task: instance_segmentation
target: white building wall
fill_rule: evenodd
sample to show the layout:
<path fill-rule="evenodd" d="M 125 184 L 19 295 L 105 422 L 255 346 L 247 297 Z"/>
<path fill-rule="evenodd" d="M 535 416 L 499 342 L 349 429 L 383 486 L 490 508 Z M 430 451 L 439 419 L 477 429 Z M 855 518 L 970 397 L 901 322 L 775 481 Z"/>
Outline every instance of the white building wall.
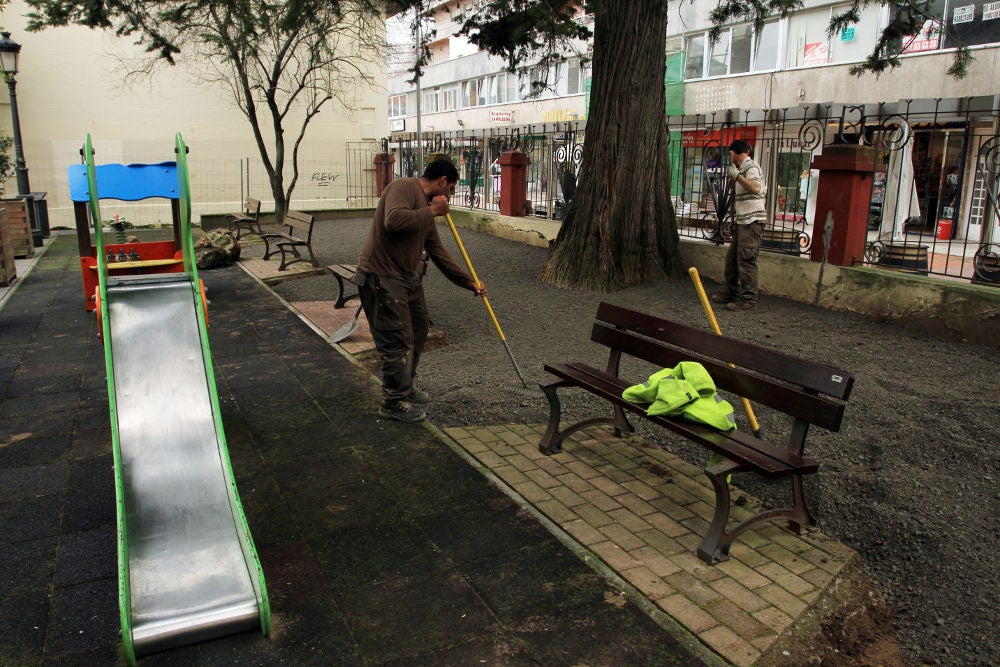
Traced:
<path fill-rule="evenodd" d="M 241 195 L 261 198 L 265 212 L 273 202 L 249 123 L 236 107 L 226 86 L 199 82 L 182 53 L 176 67 L 161 67 L 152 75 L 126 85 L 117 54 L 142 55 L 131 38 L 115 38 L 112 33 L 77 27 L 55 28 L 32 34 L 25 30 L 27 6 L 20 0 L 14 0 L 2 12 L 2 24 L 22 46 L 16 91 L 24 150 L 32 191 L 46 191 L 51 226 L 74 226 L 66 178 L 66 166 L 80 161 L 79 150 L 87 133 L 91 133 L 97 163 L 172 161 L 175 132 L 180 132 L 189 148 L 194 216 L 240 209 Z M 382 137 L 387 122 L 385 70 L 381 63 L 371 71 L 377 85 L 359 92 L 355 109 L 345 110 L 328 104 L 311 124 L 300 151 L 301 172 L 293 198 L 296 208 L 344 207 L 346 196 L 339 191 L 345 175 L 336 176 L 332 189 L 323 174 L 334 175 L 345 170 L 346 143 Z M 169 221 L 169 209 L 137 205 L 121 205 L 138 224 Z M 11 134 L 9 97 L 0 93 L 0 127 Z M 241 161 L 249 157 L 250 193 L 245 192 L 246 177 L 241 175 Z M 4 185 L 8 197 L 17 192 L 13 176 Z M 166 209 L 167 220 L 150 220 Z M 286 131 L 295 127 L 291 120 L 286 127 Z"/>

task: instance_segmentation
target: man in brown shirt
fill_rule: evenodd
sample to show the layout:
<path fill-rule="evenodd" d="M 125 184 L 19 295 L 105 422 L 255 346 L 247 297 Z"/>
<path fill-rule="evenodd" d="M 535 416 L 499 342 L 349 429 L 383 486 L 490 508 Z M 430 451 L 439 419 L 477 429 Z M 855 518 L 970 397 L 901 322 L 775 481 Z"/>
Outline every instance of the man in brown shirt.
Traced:
<path fill-rule="evenodd" d="M 434 218 L 450 212 L 448 199 L 458 180 L 457 168 L 449 161 L 442 158 L 429 164 L 420 178 L 406 178 L 393 181 L 384 189 L 375 212 L 373 224 L 359 259 L 355 280 L 359 286 L 359 294 L 381 362 L 383 396 L 379 414 L 383 417 L 414 423 L 427 417 L 423 405 L 429 402 L 429 396 L 414 385 L 414 377 L 429 328 L 429 322 L 422 282 L 424 264 L 420 259 L 423 251 L 450 281 L 479 295 L 486 295 L 486 288 L 454 261 L 442 244 Z"/>

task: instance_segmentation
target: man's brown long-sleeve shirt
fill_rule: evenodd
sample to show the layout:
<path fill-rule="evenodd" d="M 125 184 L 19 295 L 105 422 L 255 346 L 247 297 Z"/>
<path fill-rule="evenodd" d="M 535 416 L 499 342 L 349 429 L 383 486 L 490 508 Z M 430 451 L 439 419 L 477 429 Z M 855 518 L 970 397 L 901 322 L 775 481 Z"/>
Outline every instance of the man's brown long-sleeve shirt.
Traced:
<path fill-rule="evenodd" d="M 472 282 L 470 275 L 454 260 L 443 246 L 430 207 L 430 203 L 420 184 L 419 179 L 407 178 L 393 181 L 384 190 L 375 212 L 373 224 L 358 261 L 359 268 L 365 272 L 407 281 L 420 280 L 421 275 L 420 258 L 422 250 L 426 250 L 431 260 L 452 283 L 468 289 Z"/>

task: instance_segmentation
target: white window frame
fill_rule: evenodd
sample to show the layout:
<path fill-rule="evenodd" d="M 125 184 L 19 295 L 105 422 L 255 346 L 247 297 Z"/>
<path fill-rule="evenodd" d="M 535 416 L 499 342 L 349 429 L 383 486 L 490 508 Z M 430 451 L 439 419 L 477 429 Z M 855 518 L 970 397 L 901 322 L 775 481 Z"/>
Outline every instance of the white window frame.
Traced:
<path fill-rule="evenodd" d="M 777 25 L 778 54 L 774 68 L 756 70 L 757 49 L 751 49 L 749 71 L 731 74 L 732 62 L 732 27 L 726 28 L 718 41 L 713 47 L 710 43 L 709 30 L 693 33 L 683 36 L 683 42 L 685 53 L 689 50 L 691 40 L 697 38 L 703 39 L 701 75 L 697 77 L 685 77 L 685 81 L 690 81 L 720 78 L 730 76 L 750 75 L 779 70 L 782 66 L 781 60 L 784 52 L 785 32 L 783 20 L 765 22 L 766 26 Z M 708 74 L 712 59 L 712 53 L 725 47 L 726 57 L 726 72 L 722 74 Z M 751 43 L 756 43 L 757 33 L 753 29 Z M 689 61 L 686 53 L 685 64 Z M 742 27 L 747 24 L 742 24 L 734 27 Z"/>

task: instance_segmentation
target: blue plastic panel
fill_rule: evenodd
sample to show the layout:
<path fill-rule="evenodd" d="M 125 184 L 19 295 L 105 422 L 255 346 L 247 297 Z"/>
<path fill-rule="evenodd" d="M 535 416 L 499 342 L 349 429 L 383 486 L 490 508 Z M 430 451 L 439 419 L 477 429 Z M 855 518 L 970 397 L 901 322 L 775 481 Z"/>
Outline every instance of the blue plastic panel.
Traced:
<path fill-rule="evenodd" d="M 179 199 L 176 162 L 164 162 L 157 164 L 132 164 L 128 165 L 116 164 L 97 165 L 95 168 L 99 198 L 132 201 L 155 197 L 173 199 Z M 75 202 L 89 202 L 89 190 L 85 164 L 68 166 L 68 176 L 71 200 Z"/>

